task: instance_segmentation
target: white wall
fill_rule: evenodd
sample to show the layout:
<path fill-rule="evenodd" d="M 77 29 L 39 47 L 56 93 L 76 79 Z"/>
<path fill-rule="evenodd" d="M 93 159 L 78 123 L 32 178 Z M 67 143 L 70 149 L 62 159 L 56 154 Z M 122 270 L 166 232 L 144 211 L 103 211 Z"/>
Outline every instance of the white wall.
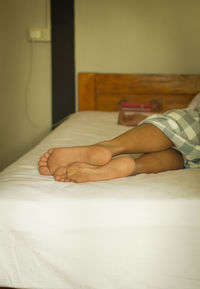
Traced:
<path fill-rule="evenodd" d="M 0 0 L 0 33 L 1 37 L 0 42 L 0 170 L 15 160 L 31 148 L 43 138 L 50 131 L 51 125 L 51 54 L 50 43 L 32 43 L 27 40 L 27 33 L 30 28 L 42 28 L 46 26 L 47 18 L 47 13 L 46 9 L 48 4 L 46 0 Z"/>
<path fill-rule="evenodd" d="M 76 72 L 111 72 L 134 73 L 177 73 L 200 74 L 200 22 L 199 18 L 200 4 L 200 0 L 100 0 L 75 0 L 75 14 Z"/>

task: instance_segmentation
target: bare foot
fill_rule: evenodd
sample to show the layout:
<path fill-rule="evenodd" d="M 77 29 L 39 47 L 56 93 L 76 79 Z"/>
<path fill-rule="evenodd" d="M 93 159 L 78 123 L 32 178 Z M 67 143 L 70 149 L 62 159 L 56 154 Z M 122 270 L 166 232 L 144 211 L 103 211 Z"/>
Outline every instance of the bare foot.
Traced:
<path fill-rule="evenodd" d="M 54 174 L 54 178 L 56 181 L 65 182 L 71 182 L 71 181 L 67 176 L 67 167 L 61 167 L 57 169 Z"/>
<path fill-rule="evenodd" d="M 103 165 L 110 161 L 112 154 L 110 150 L 106 147 L 101 145 L 93 145 L 91 146 L 86 146 L 59 148 L 49 149 L 45 154 L 41 156 L 39 162 L 38 161 L 39 170 L 42 175 L 53 175 L 56 170 L 61 167 L 66 167 L 70 164 L 76 162 L 80 162 L 87 163 L 93 165 Z"/>
<path fill-rule="evenodd" d="M 131 175 L 133 175 L 136 170 L 136 167 L 135 162 L 132 158 L 128 157 L 122 157 L 114 159 L 113 159 L 108 163 L 102 166 L 96 166 L 84 163 L 74 163 L 70 165 L 66 168 L 59 168 L 55 173 L 54 177 L 56 181 L 66 182 L 70 181 L 78 183 L 89 182 L 90 182 L 113 179 L 118 178 L 125 177 Z"/>

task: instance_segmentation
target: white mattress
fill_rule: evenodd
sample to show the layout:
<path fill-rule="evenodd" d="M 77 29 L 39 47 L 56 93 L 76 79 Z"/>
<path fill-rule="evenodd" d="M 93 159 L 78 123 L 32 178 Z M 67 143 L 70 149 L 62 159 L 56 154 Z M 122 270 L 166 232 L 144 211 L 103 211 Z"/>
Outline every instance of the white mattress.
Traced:
<path fill-rule="evenodd" d="M 40 176 L 36 166 L 40 155 L 50 147 L 92 144 L 96 142 L 116 136 L 129 128 L 116 124 L 117 114 L 109 112 L 81 112 L 73 115 L 56 129 L 35 148 L 1 173 L 0 178 L 0 286 L 5 286 L 21 288 L 50 289 L 169 289 L 200 289 L 200 169 L 188 169 L 165 172 L 157 174 L 143 174 L 136 176 L 106 181 L 79 184 L 55 182 L 51 176 Z"/>

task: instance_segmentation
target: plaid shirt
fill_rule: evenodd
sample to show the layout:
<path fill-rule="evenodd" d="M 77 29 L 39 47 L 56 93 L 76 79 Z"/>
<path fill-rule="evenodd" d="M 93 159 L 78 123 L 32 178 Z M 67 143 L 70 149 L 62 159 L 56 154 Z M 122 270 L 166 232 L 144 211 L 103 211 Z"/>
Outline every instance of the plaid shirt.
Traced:
<path fill-rule="evenodd" d="M 189 168 L 200 167 L 200 107 L 195 109 L 170 110 L 161 115 L 157 114 L 150 116 L 140 123 L 140 124 L 144 123 L 148 123 L 154 125 L 160 129 L 174 144 L 174 148 L 179 151 L 183 155 L 185 168 Z"/>

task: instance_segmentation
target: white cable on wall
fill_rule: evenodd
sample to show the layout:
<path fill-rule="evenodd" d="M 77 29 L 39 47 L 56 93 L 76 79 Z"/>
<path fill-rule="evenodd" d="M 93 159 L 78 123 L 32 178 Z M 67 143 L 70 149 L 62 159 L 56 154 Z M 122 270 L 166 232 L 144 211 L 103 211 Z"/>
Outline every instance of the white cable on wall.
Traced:
<path fill-rule="evenodd" d="M 29 90 L 31 85 L 31 81 L 33 76 L 33 72 L 34 54 L 34 48 L 40 44 L 41 46 L 41 43 L 50 43 L 50 2 L 49 0 L 45 0 L 45 16 L 44 14 L 45 20 L 45 27 L 37 29 L 33 29 L 29 30 L 29 35 L 28 33 L 29 38 L 30 50 L 29 63 L 29 67 L 26 84 L 25 87 L 25 110 L 26 116 L 28 121 L 33 127 L 40 128 L 44 127 L 44 125 L 39 125 L 32 117 L 30 113 L 30 95 Z"/>

